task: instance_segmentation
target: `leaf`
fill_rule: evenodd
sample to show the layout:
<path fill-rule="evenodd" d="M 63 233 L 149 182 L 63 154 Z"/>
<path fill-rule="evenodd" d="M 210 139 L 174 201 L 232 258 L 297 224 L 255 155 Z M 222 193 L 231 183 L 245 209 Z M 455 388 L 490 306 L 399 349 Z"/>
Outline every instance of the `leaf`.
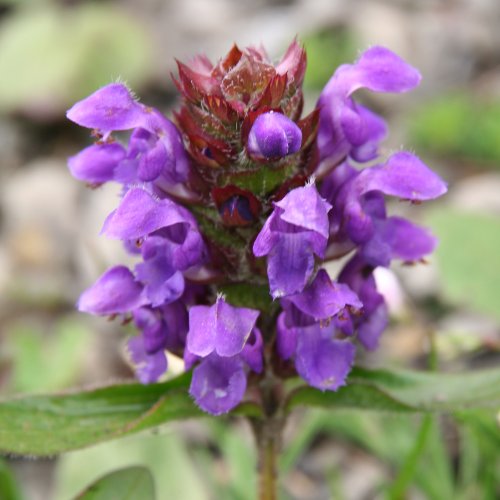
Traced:
<path fill-rule="evenodd" d="M 14 475 L 8 466 L 5 460 L 0 457 L 0 498 L 10 500 L 22 500 L 23 497 L 19 488 L 16 482 Z"/>
<path fill-rule="evenodd" d="M 347 385 L 336 392 L 322 391 L 309 387 L 300 387 L 291 392 L 286 406 L 288 411 L 299 405 L 306 405 L 330 408 L 352 408 L 398 412 L 449 412 L 471 408 L 496 408 L 500 406 L 500 370 L 488 370 L 455 374 L 447 374 L 431 372 L 422 372 L 379 370 L 370 370 L 362 368 L 355 368 L 349 377 Z"/>
<path fill-rule="evenodd" d="M 88 487 L 76 497 L 79 500 L 130 500 L 134 498 L 139 498 L 142 500 L 154 500 L 155 498 L 153 477 L 147 468 L 138 466 L 134 466 L 112 472 L 102 477 Z"/>
<path fill-rule="evenodd" d="M 122 384 L 74 394 L 47 396 L 34 396 L 0 402 L 0 451 L 41 456 L 50 455 L 79 448 L 156 426 L 172 420 L 205 415 L 194 404 L 188 394 L 190 374 L 186 373 L 175 379 L 164 383 L 147 385 L 133 384 Z"/>
<path fill-rule="evenodd" d="M 429 216 L 429 222 L 440 239 L 440 244 L 437 250 L 436 255 L 442 280 L 444 294 L 450 300 L 459 304 L 475 308 L 479 311 L 490 315 L 500 320 L 500 295 L 498 285 L 500 281 L 500 268 L 497 264 L 500 245 L 500 218 L 489 215 L 470 213 L 462 213 L 449 210 L 441 210 Z"/>

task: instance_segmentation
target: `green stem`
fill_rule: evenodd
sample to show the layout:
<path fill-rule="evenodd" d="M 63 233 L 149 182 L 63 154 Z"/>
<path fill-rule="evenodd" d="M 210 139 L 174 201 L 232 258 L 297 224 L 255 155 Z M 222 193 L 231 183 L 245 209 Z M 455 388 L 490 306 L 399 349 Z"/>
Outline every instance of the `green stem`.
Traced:
<path fill-rule="evenodd" d="M 433 420 L 433 416 L 427 413 L 423 418 L 418 434 L 413 447 L 406 459 L 388 493 L 388 498 L 391 500 L 400 500 L 404 498 L 407 489 L 415 474 L 416 468 L 423 452 L 430 432 L 432 427 Z"/>

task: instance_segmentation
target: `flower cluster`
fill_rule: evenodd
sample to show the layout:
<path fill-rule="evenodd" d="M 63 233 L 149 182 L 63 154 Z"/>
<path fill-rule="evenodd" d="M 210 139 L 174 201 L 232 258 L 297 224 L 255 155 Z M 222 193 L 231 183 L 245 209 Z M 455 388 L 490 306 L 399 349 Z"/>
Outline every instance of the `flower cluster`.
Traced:
<path fill-rule="evenodd" d="M 372 274 L 378 266 L 388 267 L 393 259 L 417 262 L 433 251 L 437 241 L 425 228 L 386 213 L 385 195 L 417 203 L 443 195 L 446 184 L 413 154 L 402 151 L 380 160 L 379 145 L 388 131 L 383 119 L 353 99 L 352 94 L 362 87 L 374 92 L 407 92 L 420 82 L 419 72 L 384 47 L 371 47 L 354 63 L 339 67 L 325 87 L 313 112 L 301 119 L 303 96 L 301 88 L 306 65 L 305 50 L 294 40 L 279 63 L 273 66 L 263 48 L 251 47 L 241 50 L 235 46 L 215 65 L 202 55 L 187 64 L 179 63 L 176 84 L 183 99 L 172 123 L 160 111 L 139 103 L 123 83 L 109 84 L 68 110 L 68 119 L 92 130 L 97 142 L 68 160 L 72 175 L 94 187 L 109 181 L 120 183 L 123 195 L 119 205 L 104 222 L 103 235 L 122 240 L 127 250 L 138 257 L 134 270 L 120 265 L 110 269 L 79 299 L 78 308 L 92 314 L 132 319 L 141 334 L 128 340 L 128 350 L 141 383 L 156 382 L 167 369 L 167 351 L 183 357 L 187 369 L 193 368 L 190 392 L 199 407 L 213 415 L 228 412 L 247 396 L 258 401 L 260 384 L 269 374 L 278 379 L 297 373 L 310 385 L 321 390 L 335 390 L 345 383 L 359 345 L 374 350 L 387 323 L 387 307 Z M 349 259 L 335 280 L 328 274 L 323 263 L 349 255 Z M 127 145 L 118 142 L 116 132 L 129 131 Z"/>

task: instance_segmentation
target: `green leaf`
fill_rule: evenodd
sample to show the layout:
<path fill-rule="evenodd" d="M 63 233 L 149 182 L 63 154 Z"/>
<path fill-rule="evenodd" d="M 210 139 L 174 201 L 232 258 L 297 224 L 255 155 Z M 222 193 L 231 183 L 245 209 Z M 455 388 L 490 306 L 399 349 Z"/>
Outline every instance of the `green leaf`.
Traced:
<path fill-rule="evenodd" d="M 12 472 L 8 466 L 5 460 L 0 457 L 0 498 L 8 500 L 22 500 L 23 497 Z"/>
<path fill-rule="evenodd" d="M 81 494 L 77 496 L 77 500 L 130 500 L 136 498 L 143 500 L 154 500 L 155 498 L 153 477 L 147 468 L 138 466 L 134 466 L 112 472 L 102 477 L 84 490 Z"/>
<path fill-rule="evenodd" d="M 190 372 L 165 383 L 147 385 L 133 384 L 122 384 L 74 394 L 47 396 L 34 396 L 0 402 L 0 451 L 21 454 L 44 456 L 75 449 L 154 427 L 172 420 L 205 415 L 195 405 L 188 394 L 190 379 Z"/>
<path fill-rule="evenodd" d="M 300 387 L 291 392 L 287 404 L 288 411 L 299 405 L 306 405 L 330 408 L 352 408 L 398 412 L 449 412 L 471 408 L 496 408 L 500 406 L 500 370 L 488 370 L 455 374 L 447 374 L 431 372 L 422 372 L 379 370 L 356 368 L 350 375 L 347 385 L 336 392 L 327 391 L 323 392 L 310 387 Z"/>
<path fill-rule="evenodd" d="M 68 8 L 57 8 L 48 5 L 17 10 L 3 21 L 0 40 L 0 112 L 23 110 L 39 116 L 57 116 L 74 102 L 100 87 L 120 77 L 124 79 L 133 87 L 142 83 L 151 75 L 151 43 L 147 34 L 135 20 L 120 10 L 103 2 L 78 5 Z"/>
<path fill-rule="evenodd" d="M 431 214 L 428 220 L 435 233 L 439 235 L 440 243 L 436 255 L 442 280 L 444 294 L 450 300 L 459 304 L 475 308 L 479 311 L 490 315 L 500 320 L 500 294 L 498 285 L 500 281 L 500 268 L 497 264 L 500 245 L 500 218 L 489 215 L 470 213 L 462 213 L 449 210 L 441 210 Z"/>

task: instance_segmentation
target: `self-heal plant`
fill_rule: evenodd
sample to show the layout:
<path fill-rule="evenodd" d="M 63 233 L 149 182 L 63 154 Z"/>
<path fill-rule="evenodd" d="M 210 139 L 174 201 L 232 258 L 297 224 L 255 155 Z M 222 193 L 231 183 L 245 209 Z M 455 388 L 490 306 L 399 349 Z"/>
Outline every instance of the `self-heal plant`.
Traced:
<path fill-rule="evenodd" d="M 302 118 L 303 96 L 302 87 L 307 55 L 295 40 L 275 66 L 262 47 L 234 48 L 214 65 L 204 56 L 195 57 L 189 64 L 179 63 L 175 82 L 182 98 L 171 122 L 159 111 L 140 103 L 123 83 L 112 83 L 72 106 L 67 118 L 91 130 L 97 141 L 69 160 L 72 175 L 94 187 L 112 181 L 122 185 L 122 201 L 104 222 L 103 235 L 122 240 L 127 250 L 138 257 L 133 270 L 119 264 L 105 272 L 79 299 L 78 309 L 93 314 L 131 319 L 139 331 L 126 345 L 140 381 L 145 384 L 156 382 L 168 370 L 166 352 L 183 357 L 187 369 L 193 369 L 189 393 L 201 410 L 217 416 L 231 411 L 243 402 L 260 407 L 263 417 L 252 421 L 260 442 L 263 465 L 263 499 L 272 487 L 272 465 L 266 464 L 266 451 L 278 445 L 286 401 L 286 380 L 298 375 L 309 385 L 323 391 L 336 391 L 346 384 L 358 348 L 375 349 L 388 321 L 387 307 L 374 279 L 374 269 L 389 266 L 393 259 L 416 263 L 432 252 L 437 241 L 427 230 L 402 218 L 386 215 L 385 195 L 419 203 L 445 194 L 447 185 L 412 153 L 401 151 L 381 159 L 379 145 L 388 132 L 384 119 L 355 101 L 352 94 L 362 87 L 374 92 L 405 93 L 419 84 L 419 72 L 385 47 L 371 47 L 356 62 L 339 67 L 325 87 L 313 112 Z M 349 256 L 338 277 L 327 274 L 326 262 Z M 118 142 L 115 132 L 129 131 L 127 143 Z"/>

